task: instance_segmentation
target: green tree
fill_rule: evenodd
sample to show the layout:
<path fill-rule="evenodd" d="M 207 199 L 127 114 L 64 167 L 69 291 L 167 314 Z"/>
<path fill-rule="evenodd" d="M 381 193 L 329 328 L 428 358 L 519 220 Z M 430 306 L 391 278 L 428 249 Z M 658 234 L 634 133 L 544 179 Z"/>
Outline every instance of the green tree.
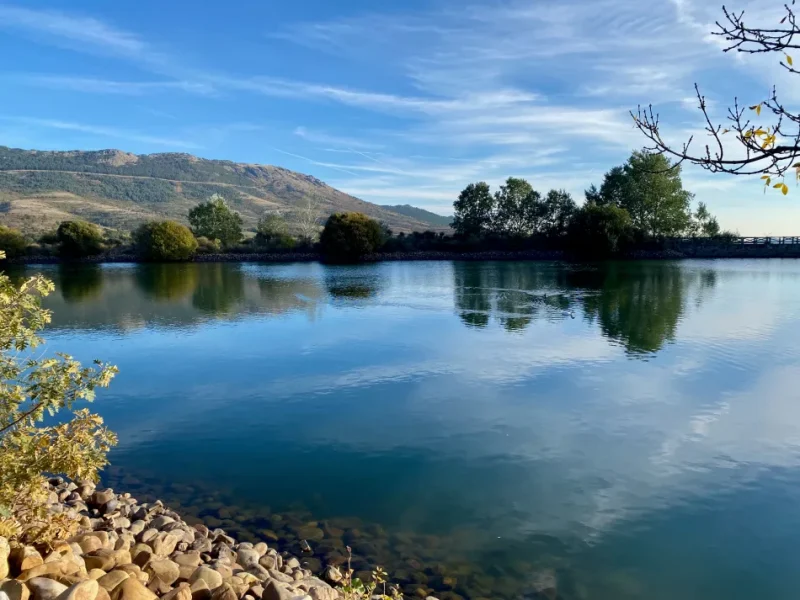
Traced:
<path fill-rule="evenodd" d="M 349 213 L 335 213 L 328 218 L 320 239 L 323 255 L 327 260 L 335 262 L 356 262 L 368 255 L 376 252 L 380 249 L 384 242 L 383 230 L 379 222 L 361 213 L 351 212 Z"/>
<path fill-rule="evenodd" d="M 260 246 L 268 248 L 288 249 L 294 247 L 295 241 L 289 233 L 289 226 L 285 219 L 278 213 L 266 213 L 259 218 L 257 226 L 257 232 L 255 238 L 256 243 Z"/>
<path fill-rule="evenodd" d="M 7 258 L 13 258 L 24 254 L 28 244 L 22 233 L 15 229 L 0 225 L 0 250 L 5 251 Z"/>
<path fill-rule="evenodd" d="M 40 299 L 53 291 L 53 284 L 38 274 L 15 287 L 5 274 L 0 273 L 0 535 L 30 542 L 44 543 L 69 536 L 79 524 L 65 513 L 50 513 L 47 504 L 48 493 L 44 474 L 62 474 L 74 479 L 96 479 L 98 470 L 107 464 L 106 454 L 117 438 L 103 426 L 103 420 L 86 409 L 74 410 L 76 402 L 93 399 L 95 388 L 107 386 L 117 371 L 115 367 L 96 362 L 94 368 L 85 368 L 67 354 L 58 354 L 40 358 L 32 352 L 43 341 L 37 334 L 51 319 L 50 312 L 41 308 Z M 40 423 L 47 414 L 54 414 L 63 409 L 72 412 L 72 418 L 56 425 L 44 426 Z"/>
<path fill-rule="evenodd" d="M 454 216 L 452 227 L 459 236 L 476 236 L 488 233 L 491 229 L 495 207 L 495 199 L 492 195 L 488 184 L 484 182 L 470 184 L 459 194 L 459 198 L 454 203 Z"/>
<path fill-rule="evenodd" d="M 574 217 L 578 210 L 578 206 L 569 193 L 563 190 L 550 190 L 542 202 L 542 207 L 539 213 L 539 222 L 537 225 L 537 231 L 550 236 L 561 236 L 566 234 L 570 223 Z"/>
<path fill-rule="evenodd" d="M 198 247 L 198 243 L 191 231 L 185 225 L 172 221 L 162 221 L 160 222 L 152 222 L 141 225 L 134 234 L 134 238 L 137 250 L 141 256 L 149 260 L 158 261 L 165 261 L 188 260 L 194 255 Z"/>
<path fill-rule="evenodd" d="M 691 231 L 692 235 L 698 235 L 704 237 L 715 237 L 720 235 L 721 229 L 716 217 L 712 216 L 703 202 L 700 202 L 693 216 L 693 220 L 691 224 Z"/>
<path fill-rule="evenodd" d="M 198 205 L 189 212 L 188 219 L 193 231 L 196 236 L 212 239 L 219 239 L 223 246 L 228 247 L 239 242 L 242 237 L 242 217 L 230 208 L 222 196 L 215 194 L 206 202 Z"/>
<path fill-rule="evenodd" d="M 682 188 L 680 165 L 673 165 L 665 156 L 639 151 L 635 151 L 623 167 L 616 167 L 607 173 L 599 192 L 591 188 L 587 194 L 587 200 L 601 206 L 616 206 L 628 211 L 634 227 L 645 234 L 653 237 L 681 235 L 689 229 L 691 222 L 690 204 L 694 195 Z"/>
<path fill-rule="evenodd" d="M 626 210 L 612 205 L 601 206 L 591 203 L 586 203 L 581 209 L 576 212 L 570 223 L 568 233 L 568 241 L 571 251 L 584 258 L 605 258 L 620 253 L 632 235 L 631 219 Z"/>
<path fill-rule="evenodd" d="M 531 235 L 536 229 L 541 216 L 542 207 L 540 194 L 534 190 L 530 184 L 524 179 L 509 177 L 495 194 L 496 211 L 493 224 L 495 232 L 508 235 L 517 236 Z"/>
<path fill-rule="evenodd" d="M 76 258 L 90 256 L 98 254 L 103 251 L 103 236 L 100 228 L 93 224 L 83 221 L 65 221 L 60 224 L 57 231 L 57 237 L 62 254 L 66 256 Z"/>

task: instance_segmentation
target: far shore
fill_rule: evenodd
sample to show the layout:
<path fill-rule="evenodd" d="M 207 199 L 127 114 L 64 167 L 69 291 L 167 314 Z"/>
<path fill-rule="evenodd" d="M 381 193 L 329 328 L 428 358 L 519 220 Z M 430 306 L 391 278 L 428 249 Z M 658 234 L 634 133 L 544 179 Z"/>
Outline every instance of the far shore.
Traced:
<path fill-rule="evenodd" d="M 662 260 L 760 258 L 800 258 L 800 244 L 792 245 L 754 245 L 742 246 L 736 245 L 695 247 L 690 250 L 638 250 L 616 259 L 621 260 Z M 460 252 L 428 251 L 381 253 L 365 257 L 364 263 L 403 261 L 561 261 L 573 260 L 567 253 L 557 250 L 527 250 L 513 251 L 484 251 Z M 322 255 L 312 252 L 269 252 L 265 253 L 220 253 L 195 255 L 188 263 L 220 263 L 243 262 L 281 263 L 294 262 L 324 262 Z M 103 254 L 79 259 L 67 259 L 57 256 L 33 256 L 19 257 L 8 261 L 9 264 L 92 264 L 117 263 L 140 263 L 149 262 L 134 254 Z"/>

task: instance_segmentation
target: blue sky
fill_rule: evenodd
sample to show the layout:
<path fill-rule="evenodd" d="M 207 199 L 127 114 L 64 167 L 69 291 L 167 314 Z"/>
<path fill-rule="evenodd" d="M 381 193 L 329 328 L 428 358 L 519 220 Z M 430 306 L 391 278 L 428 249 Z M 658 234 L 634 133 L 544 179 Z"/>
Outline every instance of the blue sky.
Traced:
<path fill-rule="evenodd" d="M 96 149 L 113 147 L 139 153 L 184 151 L 210 158 L 277 165 L 313 175 L 349 193 L 376 203 L 409 203 L 447 214 L 458 191 L 471 181 L 485 180 L 495 186 L 507 176 L 525 176 L 538 190 L 561 186 L 582 200 L 582 191 L 645 142 L 626 113 L 640 103 L 654 102 L 675 141 L 702 131 L 692 94 L 697 80 L 718 114 L 736 94 L 749 105 L 763 99 L 774 82 L 790 107 L 800 102 L 800 84 L 782 74 L 776 57 L 743 58 L 724 54 L 708 33 L 719 9 L 702 0 L 497 0 L 480 2 L 445 0 L 296 0 L 292 2 L 226 2 L 73 0 L 0 4 L 0 51 L 6 59 L 0 67 L 0 145 L 43 149 Z M 727 177 L 687 168 L 684 183 L 719 216 L 723 226 L 750 235 L 800 235 L 800 187 L 784 197 L 774 191 L 763 194 L 759 180 Z M 772 23 L 781 3 L 749 2 L 755 18 Z"/>

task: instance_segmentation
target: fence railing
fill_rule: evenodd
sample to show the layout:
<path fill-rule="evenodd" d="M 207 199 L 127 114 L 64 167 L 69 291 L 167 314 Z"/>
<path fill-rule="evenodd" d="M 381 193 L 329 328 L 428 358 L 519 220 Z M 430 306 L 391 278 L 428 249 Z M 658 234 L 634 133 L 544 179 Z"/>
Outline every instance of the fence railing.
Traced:
<path fill-rule="evenodd" d="M 704 244 L 725 245 L 756 246 L 779 245 L 800 245 L 800 236 L 762 237 L 753 236 L 751 237 L 713 238 L 704 238 L 700 237 L 690 238 L 681 238 L 678 240 L 682 243 Z"/>

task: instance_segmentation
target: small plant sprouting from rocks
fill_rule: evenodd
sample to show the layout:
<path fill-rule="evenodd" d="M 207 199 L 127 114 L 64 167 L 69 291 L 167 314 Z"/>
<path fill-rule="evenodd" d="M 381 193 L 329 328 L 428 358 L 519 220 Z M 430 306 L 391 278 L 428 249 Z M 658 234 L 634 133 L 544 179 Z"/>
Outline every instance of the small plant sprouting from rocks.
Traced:
<path fill-rule="evenodd" d="M 348 557 L 347 562 L 347 567 L 343 575 L 343 579 L 341 585 L 341 590 L 344 596 L 344 600 L 368 600 L 372 599 L 389 600 L 397 600 L 403 598 L 397 587 L 392 585 L 387 585 L 388 578 L 386 572 L 382 567 L 378 566 L 372 571 L 371 581 L 365 582 L 353 577 L 353 570 L 351 565 L 352 557 L 352 551 L 350 546 L 347 546 Z"/>

